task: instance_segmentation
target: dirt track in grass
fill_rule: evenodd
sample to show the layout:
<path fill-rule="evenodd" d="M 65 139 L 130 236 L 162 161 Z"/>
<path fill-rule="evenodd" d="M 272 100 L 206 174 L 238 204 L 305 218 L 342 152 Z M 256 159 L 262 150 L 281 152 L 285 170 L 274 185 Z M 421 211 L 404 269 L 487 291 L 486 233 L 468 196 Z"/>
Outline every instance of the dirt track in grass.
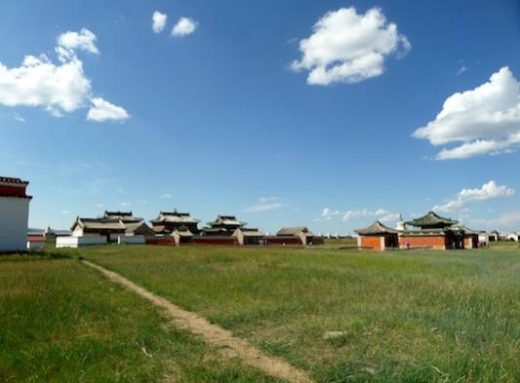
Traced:
<path fill-rule="evenodd" d="M 240 359 L 244 364 L 261 370 L 271 376 L 295 383 L 309 383 L 313 381 L 307 373 L 296 368 L 283 359 L 265 354 L 244 340 L 233 336 L 230 332 L 216 325 L 209 323 L 207 319 L 177 306 L 168 300 L 156 295 L 118 274 L 91 262 L 83 260 L 84 264 L 100 272 L 112 281 L 121 285 L 149 301 L 155 306 L 162 308 L 177 328 L 187 330 L 203 339 L 209 344 L 216 346 L 224 357 Z"/>

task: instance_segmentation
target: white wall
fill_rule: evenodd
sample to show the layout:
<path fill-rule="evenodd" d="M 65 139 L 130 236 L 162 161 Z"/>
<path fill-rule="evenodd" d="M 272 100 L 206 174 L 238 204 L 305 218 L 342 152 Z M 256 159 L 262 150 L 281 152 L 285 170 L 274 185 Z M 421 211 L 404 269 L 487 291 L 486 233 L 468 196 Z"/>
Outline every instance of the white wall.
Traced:
<path fill-rule="evenodd" d="M 44 248 L 45 246 L 45 242 L 34 242 L 27 241 L 27 250 L 39 250 Z"/>
<path fill-rule="evenodd" d="M 118 243 L 119 245 L 132 244 L 146 244 L 146 240 L 144 236 L 140 235 L 134 236 L 135 235 L 129 236 L 121 236 L 121 234 L 118 238 Z"/>
<path fill-rule="evenodd" d="M 0 197 L 0 252 L 7 252 L 26 251 L 28 225 L 29 205 L 30 199 L 24 198 L 4 197 Z"/>
<path fill-rule="evenodd" d="M 65 237 L 56 237 L 56 248 L 62 248 L 66 247 L 75 248 L 82 246 L 97 245 L 102 245 L 107 243 L 106 237 L 102 236 L 86 236 L 82 237 L 69 236 Z"/>

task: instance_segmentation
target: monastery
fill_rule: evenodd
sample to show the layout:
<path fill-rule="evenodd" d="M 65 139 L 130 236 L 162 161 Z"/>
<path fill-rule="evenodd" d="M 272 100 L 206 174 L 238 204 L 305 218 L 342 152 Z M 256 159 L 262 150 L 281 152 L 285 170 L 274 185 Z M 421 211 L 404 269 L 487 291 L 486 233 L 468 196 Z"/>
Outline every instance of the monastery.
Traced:
<path fill-rule="evenodd" d="M 454 249 L 477 248 L 479 240 L 479 233 L 464 226 L 460 225 L 458 221 L 441 216 L 430 210 L 426 215 L 413 220 L 399 223 L 397 229 L 393 229 L 377 221 L 369 226 L 355 230 L 358 236 L 358 247 L 376 250 L 383 250 L 395 248 L 408 249 L 414 248 L 449 249 Z"/>

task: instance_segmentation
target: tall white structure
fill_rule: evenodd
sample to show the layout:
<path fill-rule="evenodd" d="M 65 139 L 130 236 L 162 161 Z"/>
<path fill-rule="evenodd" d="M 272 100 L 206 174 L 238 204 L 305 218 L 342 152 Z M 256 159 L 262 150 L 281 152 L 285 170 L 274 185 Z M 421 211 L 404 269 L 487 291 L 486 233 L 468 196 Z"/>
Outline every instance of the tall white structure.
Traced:
<path fill-rule="evenodd" d="M 32 198 L 26 194 L 26 189 L 29 182 L 16 178 L 0 177 L 0 253 L 5 252 L 17 252 L 26 251 L 27 243 L 29 204 Z"/>
<path fill-rule="evenodd" d="M 399 220 L 396 225 L 396 230 L 401 231 L 407 230 L 406 229 L 406 225 L 403 219 L 401 213 L 400 216 Z"/>

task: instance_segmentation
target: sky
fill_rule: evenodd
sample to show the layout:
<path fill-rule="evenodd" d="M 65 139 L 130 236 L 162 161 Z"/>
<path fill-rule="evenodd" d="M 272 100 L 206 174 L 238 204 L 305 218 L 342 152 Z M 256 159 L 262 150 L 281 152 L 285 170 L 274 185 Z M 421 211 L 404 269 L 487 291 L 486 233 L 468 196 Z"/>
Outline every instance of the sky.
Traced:
<path fill-rule="evenodd" d="M 0 44 L 0 175 L 30 180 L 30 227 L 70 228 L 76 216 L 97 217 L 107 210 L 128 210 L 148 220 L 167 210 L 189 211 L 204 224 L 220 214 L 233 214 L 250 225 L 273 233 L 282 226 L 307 226 L 316 233 L 345 234 L 379 219 L 393 227 L 400 214 L 406 221 L 432 209 L 476 229 L 520 230 L 520 4 L 517 0 L 387 1 L 156 0 L 70 1 L 3 0 L 0 4 L 0 34 L 6 37 Z"/>

